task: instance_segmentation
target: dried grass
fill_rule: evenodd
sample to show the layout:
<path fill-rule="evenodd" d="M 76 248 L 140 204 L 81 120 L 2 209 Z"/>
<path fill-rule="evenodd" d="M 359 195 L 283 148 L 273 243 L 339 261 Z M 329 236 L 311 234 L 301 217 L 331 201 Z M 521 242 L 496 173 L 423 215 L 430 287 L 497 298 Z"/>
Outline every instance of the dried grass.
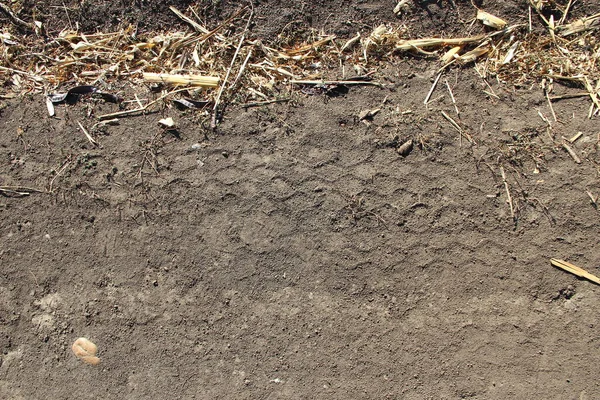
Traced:
<path fill-rule="evenodd" d="M 191 30 L 139 35 L 132 26 L 116 32 L 88 34 L 66 30 L 50 41 L 34 36 L 16 36 L 4 31 L 0 36 L 0 82 L 7 93 L 49 93 L 61 86 L 89 84 L 105 86 L 124 81 L 135 86 L 159 75 L 161 82 L 192 86 L 196 84 L 205 88 L 198 96 L 213 102 L 217 92 L 211 89 L 228 74 L 235 78 L 232 85 L 223 94 L 227 101 L 242 103 L 269 100 L 280 96 L 278 89 L 289 86 L 289 82 L 318 81 L 347 82 L 347 66 L 362 76 L 369 68 L 374 69 L 392 54 L 409 51 L 441 58 L 443 69 L 459 64 L 480 63 L 477 71 L 497 76 L 506 83 L 519 85 L 534 80 L 548 79 L 575 82 L 587 91 L 593 103 L 590 115 L 597 113 L 600 106 L 598 99 L 600 84 L 598 61 L 600 57 L 600 41 L 594 34 L 600 26 L 600 14 L 568 22 L 568 6 L 560 21 L 544 19 L 541 9 L 544 2 L 531 0 L 532 6 L 546 26 L 544 33 L 531 33 L 523 26 L 510 26 L 486 34 L 454 38 L 425 38 L 409 39 L 407 29 L 401 26 L 378 26 L 371 32 L 358 32 L 355 37 L 339 39 L 334 36 L 314 32 L 311 38 L 286 48 L 274 48 L 244 36 L 243 24 L 247 21 L 250 10 L 242 9 L 212 29 L 203 25 L 194 15 L 170 7 L 174 14 L 190 26 Z M 507 22 L 480 10 L 475 10 L 480 20 L 499 29 Z M 343 73 L 332 78 L 327 72 L 341 65 Z M 289 38 L 288 42 L 294 42 L 299 38 Z"/>

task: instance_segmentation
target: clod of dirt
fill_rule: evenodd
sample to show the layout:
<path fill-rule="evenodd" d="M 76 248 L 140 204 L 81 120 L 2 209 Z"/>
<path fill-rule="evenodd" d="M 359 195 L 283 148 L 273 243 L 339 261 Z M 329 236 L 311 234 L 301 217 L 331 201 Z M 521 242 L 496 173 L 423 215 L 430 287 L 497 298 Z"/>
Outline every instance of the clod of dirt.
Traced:
<path fill-rule="evenodd" d="M 75 355 L 84 362 L 91 365 L 96 365 L 100 363 L 100 358 L 96 357 L 97 351 L 97 346 L 92 342 L 87 339 L 82 337 L 77 339 L 72 346 L 72 350 Z"/>
<path fill-rule="evenodd" d="M 404 157 L 408 156 L 411 152 L 413 148 L 413 143 L 412 139 L 409 139 L 397 148 L 397 153 Z"/>

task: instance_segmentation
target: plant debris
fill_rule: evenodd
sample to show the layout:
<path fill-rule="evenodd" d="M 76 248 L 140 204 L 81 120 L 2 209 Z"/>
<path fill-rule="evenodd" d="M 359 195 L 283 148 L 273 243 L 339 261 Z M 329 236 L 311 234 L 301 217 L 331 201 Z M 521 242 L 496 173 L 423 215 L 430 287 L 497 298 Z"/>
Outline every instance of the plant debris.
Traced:
<path fill-rule="evenodd" d="M 180 99 L 173 99 L 172 101 L 175 105 L 175 106 L 181 110 L 186 109 L 201 109 L 210 103 L 207 101 L 197 101 L 192 99 L 186 98 L 182 98 Z"/>
<path fill-rule="evenodd" d="M 65 102 L 69 104 L 73 104 L 77 102 L 81 96 L 89 94 L 94 94 L 99 96 L 106 101 L 113 103 L 118 103 L 122 100 L 118 96 L 108 93 L 106 93 L 93 86 L 84 85 L 82 86 L 77 86 L 72 88 L 65 93 L 51 94 L 47 96 L 51 103 L 58 104 Z"/>
<path fill-rule="evenodd" d="M 482 10 L 478 10 L 476 18 L 482 22 L 483 24 L 491 27 L 497 29 L 502 29 L 508 25 L 506 21 L 491 14 Z"/>
<path fill-rule="evenodd" d="M 533 33 L 521 25 L 508 25 L 507 21 L 482 10 L 477 10 L 477 19 L 496 30 L 478 35 L 455 37 L 411 38 L 407 29 L 399 25 L 380 25 L 370 32 L 360 31 L 348 39 L 316 32 L 313 40 L 275 49 L 251 37 L 252 10 L 242 7 L 214 28 L 204 26 L 196 16 L 170 7 L 173 13 L 191 27 L 183 31 L 141 34 L 132 26 L 115 32 L 88 34 L 69 29 L 49 38 L 3 33 L 0 43 L 0 83 L 14 93 L 49 93 L 62 84 L 76 82 L 80 85 L 65 93 L 50 95 L 51 103 L 71 102 L 86 94 L 100 95 L 105 101 L 119 102 L 119 97 L 100 90 L 99 86 L 121 81 L 136 85 L 143 83 L 158 83 L 181 87 L 203 87 L 205 100 L 213 104 L 213 119 L 217 119 L 217 110 L 227 103 L 252 104 L 279 98 L 282 90 L 294 90 L 294 85 L 311 86 L 328 95 L 337 95 L 346 91 L 349 85 L 382 85 L 370 76 L 366 79 L 348 79 L 343 74 L 339 79 L 326 75 L 333 67 L 346 65 L 360 71 L 376 72 L 377 64 L 396 53 L 411 52 L 440 58 L 443 66 L 441 70 L 473 63 L 483 77 L 496 76 L 500 81 L 520 85 L 532 80 L 548 79 L 577 85 L 586 91 L 592 102 L 588 117 L 600 114 L 600 70 L 596 67 L 600 43 L 592 34 L 600 25 L 600 13 L 569 22 L 567 7 L 560 20 L 546 18 L 543 3 L 530 0 L 530 4 L 547 28 L 546 34 Z M 409 3 L 399 0 L 395 12 L 401 12 Z M 125 113 L 147 111 L 142 106 L 135 110 L 124 109 Z M 178 102 L 181 107 L 193 108 L 184 102 Z M 32 56 L 22 58 L 23 51 Z"/>
<path fill-rule="evenodd" d="M 600 285 L 600 278 L 575 265 L 565 261 L 553 258 L 550 261 L 553 266 L 557 267 L 573 274 L 581 278 L 583 278 Z"/>
<path fill-rule="evenodd" d="M 176 125 L 173 119 L 174 118 L 169 117 L 168 118 L 162 119 L 158 121 L 158 123 L 168 130 L 171 129 L 175 129 Z"/>

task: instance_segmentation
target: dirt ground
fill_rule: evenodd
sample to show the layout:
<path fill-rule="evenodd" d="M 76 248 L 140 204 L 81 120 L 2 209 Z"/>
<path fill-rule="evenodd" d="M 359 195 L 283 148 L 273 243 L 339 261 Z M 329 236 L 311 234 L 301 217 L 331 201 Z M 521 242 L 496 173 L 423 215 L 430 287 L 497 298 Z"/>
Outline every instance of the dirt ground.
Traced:
<path fill-rule="evenodd" d="M 0 195 L 0 398 L 9 399 L 600 399 L 596 367 L 600 362 L 598 287 L 551 266 L 550 258 L 562 258 L 600 275 L 598 244 L 599 215 L 586 192 L 600 196 L 597 118 L 588 120 L 589 98 L 567 99 L 553 104 L 559 121 L 551 131 L 555 138 L 584 134 L 573 146 L 583 161 L 578 165 L 551 137 L 538 113 L 551 114 L 538 81 L 519 87 L 488 78 L 489 88 L 472 67 L 456 68 L 445 74 L 427 107 L 423 103 L 440 66 L 426 57 L 402 55 L 382 65 L 376 75 L 386 87 L 353 87 L 341 97 L 295 91 L 290 102 L 250 108 L 229 107 L 216 134 L 198 124 L 193 112 L 166 108 L 158 113 L 122 118 L 118 125 L 107 125 L 94 148 L 80 131 L 77 122 L 94 123 L 90 110 L 109 112 L 117 106 L 91 100 L 57 107 L 57 117 L 49 118 L 42 94 L 0 100 L 0 185 L 44 189 L 28 196 Z M 257 2 L 253 37 L 277 43 L 283 30 L 316 28 L 346 38 L 384 22 L 405 24 L 415 36 L 459 35 L 467 30 L 474 10 L 470 1 L 419 1 L 406 16 L 393 15 L 394 1 L 299 2 L 270 0 Z M 185 26 L 166 8 L 173 3 L 184 10 L 191 1 L 45 1 L 23 1 L 20 17 L 35 15 L 54 33 L 76 22 L 89 33 L 135 22 L 142 31 Z M 514 22 L 527 21 L 525 1 L 477 1 L 478 6 Z M 101 364 L 86 366 L 71 353 L 71 343 L 80 336 L 97 343 Z M 211 27 L 231 14 L 237 3 L 212 1 L 198 8 Z M 600 12 L 597 1 L 579 1 L 571 12 L 578 17 Z M 449 124 L 440 111 L 453 116 L 471 133 L 472 144 Z M 156 121 L 167 116 L 179 121 L 177 134 L 162 132 Z M 361 111 L 382 108 L 369 124 L 359 121 Z M 501 169 L 514 200 L 516 221 L 511 216 Z M 395 148 L 409 138 L 415 143 L 405 158 Z M 446 90 L 445 79 L 452 88 L 459 117 Z M 557 85 L 557 93 L 570 93 L 576 89 Z"/>

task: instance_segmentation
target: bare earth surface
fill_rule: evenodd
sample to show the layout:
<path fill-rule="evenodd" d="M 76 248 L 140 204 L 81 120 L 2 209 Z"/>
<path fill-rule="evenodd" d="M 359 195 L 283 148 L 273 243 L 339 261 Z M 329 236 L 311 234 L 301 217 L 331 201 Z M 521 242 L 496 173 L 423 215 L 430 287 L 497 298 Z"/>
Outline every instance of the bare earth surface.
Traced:
<path fill-rule="evenodd" d="M 588 120 L 589 99 L 579 98 L 554 103 L 559 123 L 554 126 L 555 137 L 585 134 L 573 146 L 583 160 L 579 165 L 551 140 L 537 111 L 551 115 L 539 84 L 518 88 L 489 79 L 490 89 L 470 66 L 446 73 L 460 112 L 459 118 L 442 82 L 427 107 L 423 103 L 440 65 L 420 56 L 403 56 L 382 66 L 375 76 L 387 86 L 353 88 L 341 97 L 294 92 L 292 102 L 255 108 L 229 108 L 216 135 L 197 124 L 192 111 L 169 109 L 143 116 L 122 118 L 119 125 L 106 127 L 95 148 L 86 140 L 76 122 L 94 125 L 88 111 L 110 112 L 114 106 L 90 100 L 57 107 L 57 117 L 49 118 L 42 95 L 0 100 L 0 185 L 53 189 L 23 197 L 0 196 L 0 399 L 600 399 L 597 367 L 600 363 L 598 287 L 550 266 L 550 257 L 566 259 L 599 275 L 598 233 L 600 218 L 585 190 L 599 196 L 597 119 Z M 401 19 L 393 14 L 394 1 L 290 2 L 272 0 L 258 3 L 254 36 L 274 41 L 283 29 L 316 28 L 348 38 L 383 22 L 404 23 L 417 35 L 458 35 L 466 30 L 474 8 L 469 1 L 424 1 Z M 106 1 L 65 2 L 71 19 L 90 32 L 136 21 L 142 30 L 183 25 L 166 7 L 172 3 L 183 9 L 192 2 Z M 65 28 L 60 1 L 24 2 L 22 16 L 41 14 L 50 31 Z M 527 8 L 515 0 L 477 3 L 507 20 L 526 21 Z M 71 343 L 83 335 L 98 345 L 101 364 L 87 366 L 71 354 Z M 203 10 L 212 27 L 230 14 L 234 4 L 214 2 Z M 462 139 L 440 112 L 451 114 L 470 130 L 475 144 Z M 180 123 L 179 136 L 161 132 L 156 120 L 170 116 Z M 512 220 L 501 174 L 501 165 L 518 209 L 518 221 Z M 600 11 L 596 1 L 580 1 L 572 11 L 578 17 Z M 407 158 L 397 153 L 396 145 L 410 137 L 416 144 Z M 357 119 L 361 111 L 382 108 L 369 126 Z M 557 86 L 560 94 L 574 89 Z M 486 95 L 491 88 L 500 99 Z"/>

